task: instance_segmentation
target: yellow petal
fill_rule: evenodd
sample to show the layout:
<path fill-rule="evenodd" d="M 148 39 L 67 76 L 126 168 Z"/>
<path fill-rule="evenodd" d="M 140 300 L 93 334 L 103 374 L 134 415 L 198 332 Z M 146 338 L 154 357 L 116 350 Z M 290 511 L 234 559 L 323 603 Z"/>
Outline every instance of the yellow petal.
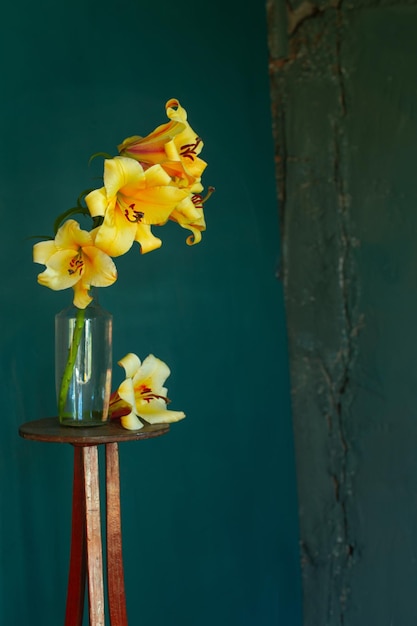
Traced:
<path fill-rule="evenodd" d="M 133 378 L 133 383 L 135 390 L 140 383 L 146 384 L 151 388 L 153 392 L 162 395 L 161 391 L 164 384 L 171 372 L 166 363 L 156 357 L 152 354 L 149 354 L 144 360 L 140 368 L 136 372 Z"/>
<path fill-rule="evenodd" d="M 105 213 L 108 206 L 108 202 L 107 193 L 105 187 L 94 190 L 85 197 L 85 201 L 92 217 L 103 216 Z M 114 197 L 113 203 L 114 205 L 115 199 Z"/>
<path fill-rule="evenodd" d="M 118 389 L 118 393 L 121 399 L 124 400 L 127 404 L 133 408 L 136 404 L 135 400 L 135 396 L 132 378 L 128 376 L 120 385 Z"/>
<path fill-rule="evenodd" d="M 135 375 L 136 371 L 140 368 L 141 362 L 139 358 L 136 354 L 132 353 L 128 353 L 127 355 L 118 361 L 118 365 L 124 368 L 126 377 L 131 378 Z"/>
<path fill-rule="evenodd" d="M 166 223 L 171 213 L 175 208 L 188 194 L 187 190 L 178 188 L 173 186 L 166 185 L 164 186 L 151 186 L 137 192 L 133 199 L 136 203 L 135 209 L 139 210 L 143 215 L 140 220 L 140 224 L 157 225 L 162 225 Z M 128 204 L 131 199 L 127 199 Z"/>
<path fill-rule="evenodd" d="M 152 251 L 161 247 L 162 243 L 161 239 L 154 236 L 151 231 L 151 226 L 143 224 L 138 224 L 136 230 L 135 240 L 140 244 L 142 254 Z"/>
<path fill-rule="evenodd" d="M 153 187 L 168 186 L 171 182 L 171 178 L 166 172 L 161 165 L 155 164 L 147 169 L 144 174 L 144 178 L 143 180 L 144 184 L 143 187 Z"/>
<path fill-rule="evenodd" d="M 197 208 L 196 206 L 192 201 L 193 194 L 190 194 L 185 198 L 176 206 L 174 211 L 171 213 L 170 218 L 179 223 L 186 224 L 190 224 L 196 222 L 200 220 L 202 216 L 202 209 Z"/>
<path fill-rule="evenodd" d="M 65 222 L 59 229 L 55 238 L 55 243 L 58 249 L 72 249 L 77 251 L 84 246 L 92 244 L 92 239 L 90 233 L 81 229 L 79 224 L 75 220 L 71 219 Z"/>
<path fill-rule="evenodd" d="M 203 160 L 195 156 L 192 160 L 187 160 L 185 167 L 187 172 L 197 179 L 201 178 L 204 171 L 208 164 Z"/>
<path fill-rule="evenodd" d="M 180 411 L 164 410 L 152 410 L 151 403 L 150 403 L 147 410 L 143 409 L 138 413 L 144 420 L 150 424 L 170 423 L 174 423 L 180 421 L 186 417 L 185 413 Z"/>
<path fill-rule="evenodd" d="M 117 207 L 106 211 L 103 223 L 99 228 L 95 240 L 96 246 L 112 257 L 116 257 L 126 253 L 131 247 L 135 239 L 137 224 L 128 222 Z"/>
<path fill-rule="evenodd" d="M 186 243 L 191 246 L 196 244 L 200 242 L 202 238 L 201 230 L 206 230 L 200 228 L 189 225 L 186 225 L 180 224 L 181 227 L 190 230 L 192 234 L 186 238 Z"/>
<path fill-rule="evenodd" d="M 196 144 L 194 149 L 196 154 L 200 153 L 204 145 L 202 141 L 188 123 L 186 110 L 180 105 L 179 101 L 175 99 L 171 99 L 166 104 L 166 109 L 167 117 L 173 121 L 184 125 L 184 129 L 175 136 L 175 142 L 178 148 L 182 148 L 185 145 L 192 145 Z"/>
<path fill-rule="evenodd" d="M 39 284 L 46 286 L 53 290 L 62 290 L 71 287 L 78 282 L 80 278 L 77 273 L 69 274 L 68 269 L 71 261 L 74 257 L 74 250 L 59 250 L 48 259 L 47 260 L 48 266 L 42 273 L 38 275 L 38 280 Z"/>
<path fill-rule="evenodd" d="M 192 234 L 186 240 L 187 245 L 194 245 L 200 242 L 202 238 L 201 232 L 206 230 L 206 226 L 205 221 L 204 214 L 202 209 L 197 209 L 198 213 L 198 218 L 194 220 L 189 222 L 185 213 L 176 210 L 172 212 L 170 216 L 170 220 L 175 221 L 183 228 L 190 230 Z"/>
<path fill-rule="evenodd" d="M 111 198 L 126 187 L 128 191 L 130 187 L 136 188 L 142 184 L 145 177 L 145 173 L 141 165 L 135 159 L 119 156 L 112 159 L 105 159 L 104 174 L 103 178 L 108 198 Z"/>
<path fill-rule="evenodd" d="M 174 121 L 180 122 L 184 124 L 187 122 L 187 115 L 186 110 L 182 107 L 177 99 L 173 98 L 167 101 L 165 106 L 166 112 L 168 118 Z"/>
<path fill-rule="evenodd" d="M 74 291 L 74 295 L 73 302 L 75 306 L 81 309 L 86 308 L 90 304 L 93 299 L 89 292 L 89 286 L 85 285 L 81 280 L 73 286 Z"/>
<path fill-rule="evenodd" d="M 129 414 L 121 417 L 121 423 L 124 428 L 130 430 L 139 430 L 143 428 L 143 424 L 133 412 Z"/>
<path fill-rule="evenodd" d="M 42 241 L 44 242 L 39 242 L 33 246 L 33 258 L 34 262 L 42 264 L 46 264 L 48 260 L 51 256 L 57 252 L 57 248 L 55 242 L 56 241 Z"/>
<path fill-rule="evenodd" d="M 114 283 L 117 278 L 117 271 L 114 263 L 110 257 L 101 250 L 93 246 L 87 246 L 83 248 L 83 254 L 86 260 L 86 267 L 83 279 L 84 282 L 97 287 L 105 287 Z"/>

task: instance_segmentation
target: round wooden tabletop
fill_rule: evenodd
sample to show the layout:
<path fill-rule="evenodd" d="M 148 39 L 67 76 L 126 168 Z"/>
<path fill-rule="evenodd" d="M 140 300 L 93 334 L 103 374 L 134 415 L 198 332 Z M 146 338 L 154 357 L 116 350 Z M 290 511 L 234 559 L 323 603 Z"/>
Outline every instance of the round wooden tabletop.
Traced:
<path fill-rule="evenodd" d="M 157 437 L 166 434 L 169 430 L 169 424 L 154 424 L 156 425 L 145 424 L 141 430 L 135 431 L 128 430 L 123 428 L 118 420 L 112 420 L 102 425 L 91 427 L 76 427 L 62 426 L 57 417 L 51 417 L 28 422 L 20 426 L 19 431 L 20 436 L 27 439 L 45 442 L 62 443 L 68 443 L 73 445 L 88 446 L 117 442 L 132 441 Z"/>

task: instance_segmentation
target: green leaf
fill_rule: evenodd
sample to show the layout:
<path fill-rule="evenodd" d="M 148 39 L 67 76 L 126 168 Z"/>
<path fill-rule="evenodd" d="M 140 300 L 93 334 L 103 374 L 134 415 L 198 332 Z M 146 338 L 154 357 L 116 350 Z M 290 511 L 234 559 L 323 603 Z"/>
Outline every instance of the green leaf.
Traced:
<path fill-rule="evenodd" d="M 25 240 L 35 239 L 48 240 L 53 240 L 54 238 L 53 236 L 47 235 L 33 235 L 25 238 Z"/>

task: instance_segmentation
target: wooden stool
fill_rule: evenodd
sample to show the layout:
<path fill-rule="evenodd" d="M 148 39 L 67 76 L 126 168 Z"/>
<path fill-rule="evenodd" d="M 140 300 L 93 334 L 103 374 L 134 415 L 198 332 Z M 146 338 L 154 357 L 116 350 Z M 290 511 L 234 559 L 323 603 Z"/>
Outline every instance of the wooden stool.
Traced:
<path fill-rule="evenodd" d="M 131 431 L 123 429 L 118 422 L 110 422 L 105 425 L 87 428 L 61 426 L 57 418 L 47 418 L 29 422 L 19 427 L 19 435 L 26 439 L 48 442 L 68 443 L 74 445 L 74 460 L 71 549 L 66 609 L 65 626 L 82 626 L 86 577 L 87 572 L 89 608 L 89 626 L 105 626 L 105 620 L 102 546 L 100 510 L 98 445 L 104 444 L 106 456 L 106 511 L 107 577 L 108 603 L 111 626 L 127 626 L 127 620 L 122 553 L 120 499 L 120 488 L 118 446 L 118 442 L 152 438 L 169 432 L 169 424 L 145 425 L 141 431 Z"/>

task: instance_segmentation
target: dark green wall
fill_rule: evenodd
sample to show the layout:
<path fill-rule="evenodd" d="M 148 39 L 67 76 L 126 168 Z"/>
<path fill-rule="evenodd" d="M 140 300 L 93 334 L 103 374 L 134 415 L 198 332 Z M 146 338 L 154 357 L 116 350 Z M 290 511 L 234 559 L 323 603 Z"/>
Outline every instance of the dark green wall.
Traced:
<path fill-rule="evenodd" d="M 289 3 L 288 12 L 280 0 L 270 4 L 270 45 L 278 171 L 282 201 L 284 275 L 290 351 L 300 510 L 300 521 L 306 626 L 413 626 L 417 619 L 415 592 L 417 581 L 416 539 L 417 433 L 416 361 L 417 271 L 417 198 L 415 168 L 417 153 L 416 77 L 417 73 L 416 3 L 359 1 L 347 3 Z"/>
<path fill-rule="evenodd" d="M 138 248 L 117 261 L 119 281 L 100 295 L 101 303 L 114 314 L 115 386 L 122 378 L 115 361 L 131 350 L 143 358 L 151 352 L 165 360 L 173 370 L 168 385 L 174 408 L 184 410 L 188 417 L 162 439 L 121 445 L 123 535 L 129 623 L 141 625 L 222 626 L 297 626 L 300 622 L 298 531 L 283 294 L 275 272 L 280 253 L 270 110 L 265 6 L 255 0 L 201 3 L 102 2 L 91 0 L 35 3 L 19 0 L 4 7 L 0 29 L 1 98 L 0 103 L 1 170 L 0 207 L 2 221 L 1 272 L 1 375 L 2 421 L 0 440 L 0 624 L 45 626 L 63 623 L 69 548 L 72 448 L 24 441 L 16 434 L 21 423 L 54 414 L 53 349 L 53 315 L 70 301 L 70 293 L 55 293 L 36 285 L 36 275 L 42 268 L 32 263 L 30 235 L 50 232 L 53 217 L 73 204 L 80 191 L 99 182 L 93 180 L 100 168 L 88 168 L 89 155 L 100 150 L 115 153 L 117 144 L 127 135 L 147 133 L 165 120 L 164 101 L 175 96 L 188 111 L 191 124 L 206 141 L 203 157 L 210 163 L 203 181 L 218 188 L 206 211 L 208 229 L 201 244 L 192 249 L 185 245 L 186 231 L 171 223 L 162 232 L 164 243 L 160 250 L 141 257 Z"/>

